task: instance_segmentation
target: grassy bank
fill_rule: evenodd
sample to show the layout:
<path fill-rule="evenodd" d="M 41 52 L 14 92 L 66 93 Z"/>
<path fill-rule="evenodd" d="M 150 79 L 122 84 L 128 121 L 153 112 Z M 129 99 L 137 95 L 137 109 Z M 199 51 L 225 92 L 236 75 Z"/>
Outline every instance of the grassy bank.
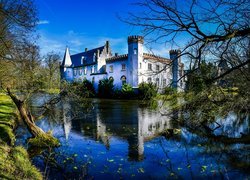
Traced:
<path fill-rule="evenodd" d="M 19 146 L 14 146 L 15 136 L 13 131 L 16 126 L 16 108 L 9 97 L 7 95 L 0 93 L 0 179 L 43 179 L 41 174 L 31 163 L 27 151 L 23 147 Z"/>

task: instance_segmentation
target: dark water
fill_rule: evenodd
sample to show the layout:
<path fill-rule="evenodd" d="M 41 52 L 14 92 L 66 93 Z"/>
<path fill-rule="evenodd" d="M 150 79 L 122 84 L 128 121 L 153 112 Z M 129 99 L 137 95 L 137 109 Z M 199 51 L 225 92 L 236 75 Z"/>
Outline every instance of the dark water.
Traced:
<path fill-rule="evenodd" d="M 182 127 L 175 122 L 174 117 L 179 114 L 165 116 L 161 116 L 158 111 L 140 107 L 139 101 L 114 100 L 103 100 L 93 99 L 88 104 L 90 108 L 86 109 L 86 105 L 65 101 L 61 104 L 51 109 L 47 116 L 37 122 L 40 127 L 46 131 L 52 130 L 54 135 L 60 140 L 61 145 L 60 147 L 49 151 L 45 151 L 40 155 L 33 157 L 33 163 L 43 172 L 45 177 L 49 179 L 130 179 L 207 179 L 211 178 L 216 179 L 249 179 L 249 145 L 243 144 L 225 144 L 211 140 L 194 133 L 190 133 L 185 127 Z M 238 117 L 230 113 L 226 119 L 218 119 L 218 121 L 223 121 L 225 125 L 215 131 L 218 134 L 228 134 L 232 137 L 239 137 L 240 133 L 249 134 L 249 119 L 245 117 L 239 122 Z M 21 144 L 27 147 L 26 140 L 30 135 L 24 128 L 17 129 L 17 144 Z M 39 105 L 43 103 L 43 97 L 37 97 L 34 102 L 34 105 Z M 167 130 L 172 133 L 167 135 L 162 132 Z M 35 108 L 34 113 L 39 112 Z"/>

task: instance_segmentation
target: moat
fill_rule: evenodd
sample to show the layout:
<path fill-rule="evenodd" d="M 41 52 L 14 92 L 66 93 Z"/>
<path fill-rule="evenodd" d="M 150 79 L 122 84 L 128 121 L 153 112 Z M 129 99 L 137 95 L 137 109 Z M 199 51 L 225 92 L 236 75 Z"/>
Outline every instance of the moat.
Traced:
<path fill-rule="evenodd" d="M 42 171 L 47 179 L 118 179 L 122 178 L 127 179 L 195 179 L 205 178 L 226 179 L 246 179 L 250 176 L 247 170 L 249 162 L 249 144 L 224 144 L 217 142 L 211 142 L 209 139 L 190 132 L 184 127 L 175 122 L 175 117 L 178 113 L 163 116 L 156 110 L 140 106 L 140 101 L 132 100 L 109 100 L 91 99 L 88 103 L 82 104 L 72 102 L 64 101 L 49 111 L 46 116 L 37 122 L 38 126 L 47 131 L 52 130 L 55 137 L 60 140 L 61 146 L 42 153 L 33 157 L 33 164 Z M 219 133 L 229 133 L 231 137 L 235 137 L 240 136 L 240 133 L 249 134 L 249 116 L 239 118 L 233 114 L 229 114 L 228 118 L 224 119 L 224 126 L 216 131 Z M 17 144 L 21 144 L 27 147 L 26 140 L 30 135 L 25 128 L 19 128 L 16 133 L 17 135 Z M 42 104 L 44 96 L 37 96 L 33 103 L 33 113 L 40 111 L 36 107 Z M 166 130 L 172 133 L 166 136 Z"/>

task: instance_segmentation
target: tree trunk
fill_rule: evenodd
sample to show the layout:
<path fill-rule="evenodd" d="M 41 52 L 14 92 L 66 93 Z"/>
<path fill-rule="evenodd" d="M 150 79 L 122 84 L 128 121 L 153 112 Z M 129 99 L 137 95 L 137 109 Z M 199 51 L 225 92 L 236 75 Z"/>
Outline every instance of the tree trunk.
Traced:
<path fill-rule="evenodd" d="M 34 119 L 32 115 L 26 107 L 24 101 L 20 100 L 17 96 L 12 93 L 9 88 L 7 88 L 7 92 L 17 107 L 19 111 L 21 117 L 23 121 L 26 125 L 33 138 L 38 138 L 38 140 L 34 141 L 37 143 L 34 145 L 39 146 L 58 146 L 59 144 L 58 140 L 55 138 L 49 133 L 44 132 L 44 131 L 35 124 Z"/>

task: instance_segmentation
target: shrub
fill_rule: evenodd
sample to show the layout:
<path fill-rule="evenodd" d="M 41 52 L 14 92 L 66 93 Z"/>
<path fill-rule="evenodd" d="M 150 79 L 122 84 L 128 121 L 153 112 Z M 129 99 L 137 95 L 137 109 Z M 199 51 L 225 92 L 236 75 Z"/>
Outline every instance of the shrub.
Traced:
<path fill-rule="evenodd" d="M 127 84 L 123 84 L 120 92 L 120 97 L 123 98 L 133 98 L 135 94 L 133 89 L 131 85 Z"/>
<path fill-rule="evenodd" d="M 176 93 L 178 91 L 174 88 L 170 87 L 166 87 L 164 90 L 164 94 L 167 95 L 172 95 Z"/>
<path fill-rule="evenodd" d="M 95 95 L 95 91 L 92 83 L 89 81 L 85 79 L 81 82 L 74 82 L 70 83 L 64 82 L 61 83 L 61 88 L 62 90 L 68 92 L 66 93 L 70 94 L 72 93 L 81 97 L 86 97 L 86 98 L 90 97 L 94 97 Z"/>
<path fill-rule="evenodd" d="M 113 79 L 109 79 L 105 78 L 105 79 L 100 80 L 98 86 L 98 96 L 102 98 L 109 98 L 113 97 L 114 93 L 114 88 Z"/>
<path fill-rule="evenodd" d="M 144 82 L 139 84 L 138 93 L 140 94 L 138 94 L 140 99 L 149 100 L 151 99 L 157 95 L 157 88 L 155 84 L 151 83 L 146 83 Z"/>

